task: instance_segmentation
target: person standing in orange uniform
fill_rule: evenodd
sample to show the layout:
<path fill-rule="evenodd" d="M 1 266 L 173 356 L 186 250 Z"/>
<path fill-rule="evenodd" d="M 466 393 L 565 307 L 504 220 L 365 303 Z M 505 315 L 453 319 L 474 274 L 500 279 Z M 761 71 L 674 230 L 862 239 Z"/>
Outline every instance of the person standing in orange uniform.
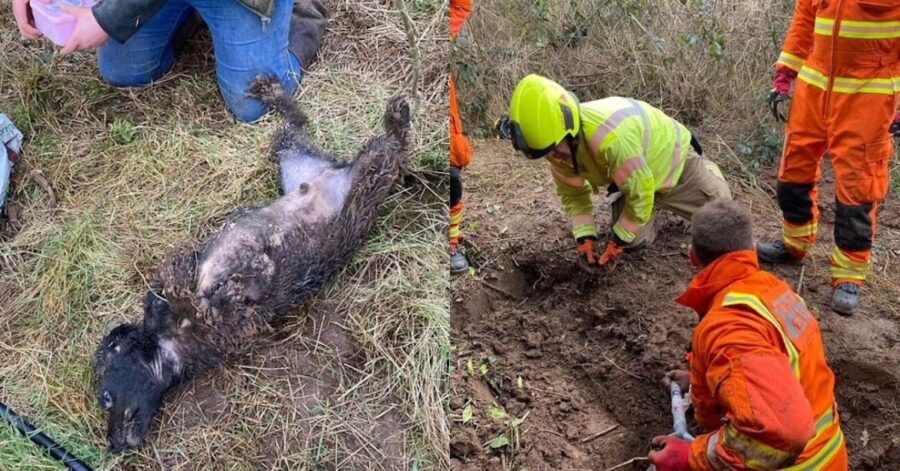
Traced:
<path fill-rule="evenodd" d="M 676 302 L 696 310 L 700 320 L 693 333 L 690 357 L 690 371 L 673 370 L 666 375 L 666 383 L 677 380 L 684 391 L 689 387 L 696 421 L 705 433 L 690 442 L 671 436 L 656 436 L 651 443 L 654 447 L 647 458 L 660 471 L 703 470 L 791 470 L 842 471 L 848 469 L 848 457 L 834 398 L 835 376 L 826 361 L 823 342 L 817 321 L 800 297 L 784 282 L 759 268 L 752 238 L 752 216 L 748 210 L 732 200 L 718 199 L 706 204 L 694 214 L 691 225 L 692 241 L 689 253 L 692 264 L 701 270 Z"/>
<path fill-rule="evenodd" d="M 463 132 L 457 101 L 453 74 L 451 72 L 449 85 L 450 115 L 449 129 L 450 135 L 450 175 L 451 179 L 449 225 L 450 272 L 454 273 L 463 272 L 468 269 L 468 262 L 464 254 L 460 251 L 459 242 L 462 235 L 460 228 L 463 210 L 461 170 L 470 163 L 472 152 L 471 147 Z M 450 28 L 451 44 L 455 43 L 456 38 L 466 19 L 472 11 L 472 0 L 450 0 Z"/>
<path fill-rule="evenodd" d="M 875 235 L 877 210 L 888 189 L 888 163 L 894 149 L 888 131 L 894 118 L 900 86 L 900 2 L 888 0 L 797 0 L 792 22 L 779 58 L 769 102 L 777 118 L 784 119 L 779 106 L 787 100 L 791 86 L 797 79 L 786 129 L 784 148 L 778 175 L 777 198 L 783 214 L 782 239 L 758 245 L 759 260 L 780 263 L 798 263 L 805 257 L 815 240 L 819 215 L 817 201 L 821 159 L 826 153 L 830 154 L 835 173 L 836 201 L 834 232 L 835 243 L 831 252 L 832 310 L 843 315 L 852 315 L 859 306 L 858 291 L 870 269 L 871 251 Z"/>

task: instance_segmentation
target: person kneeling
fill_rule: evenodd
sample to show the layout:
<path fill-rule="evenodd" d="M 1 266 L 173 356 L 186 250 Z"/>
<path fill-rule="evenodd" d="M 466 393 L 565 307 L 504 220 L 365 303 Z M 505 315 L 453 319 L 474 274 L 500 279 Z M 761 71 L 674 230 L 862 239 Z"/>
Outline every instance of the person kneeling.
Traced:
<path fill-rule="evenodd" d="M 657 436 L 651 442 L 655 449 L 647 457 L 658 471 L 728 469 L 785 469 L 846 470 L 848 457 L 834 399 L 835 378 L 826 361 L 823 342 L 817 321 L 803 301 L 784 281 L 760 269 L 752 238 L 752 219 L 748 210 L 732 200 L 717 200 L 704 205 L 692 218 L 692 243 L 689 251 L 692 264 L 700 270 L 684 293 L 675 302 L 694 309 L 699 314 L 699 323 L 693 332 L 690 359 L 690 371 L 671 371 L 663 382 L 678 381 L 684 390 L 689 386 L 696 420 L 705 433 L 690 443 L 672 436 Z"/>

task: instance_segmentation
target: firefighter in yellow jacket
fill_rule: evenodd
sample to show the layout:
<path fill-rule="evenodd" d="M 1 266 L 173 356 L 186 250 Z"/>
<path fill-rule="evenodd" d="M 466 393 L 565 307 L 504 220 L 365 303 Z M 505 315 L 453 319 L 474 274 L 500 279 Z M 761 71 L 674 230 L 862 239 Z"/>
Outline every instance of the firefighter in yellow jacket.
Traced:
<path fill-rule="evenodd" d="M 589 263 L 609 264 L 623 253 L 641 248 L 654 240 L 656 233 L 653 223 L 653 213 L 657 206 L 664 207 L 689 221 L 695 211 L 711 200 L 719 198 L 732 199 L 729 188 L 716 164 L 703 157 L 699 144 L 683 125 L 649 104 L 629 98 L 613 97 L 582 103 L 570 92 L 552 80 L 531 74 L 520 81 L 512 95 L 508 118 L 500 126 L 512 141 L 514 148 L 532 159 L 547 157 L 563 208 L 570 219 L 579 254 Z M 612 234 L 603 252 L 598 254 L 598 234 L 594 221 L 591 195 L 602 188 L 609 188 L 612 199 Z"/>

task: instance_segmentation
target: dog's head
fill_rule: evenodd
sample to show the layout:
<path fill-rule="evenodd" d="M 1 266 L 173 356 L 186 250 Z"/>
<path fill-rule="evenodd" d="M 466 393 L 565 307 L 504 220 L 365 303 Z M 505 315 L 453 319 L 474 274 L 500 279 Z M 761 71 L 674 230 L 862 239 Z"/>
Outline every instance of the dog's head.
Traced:
<path fill-rule="evenodd" d="M 107 440 L 110 451 L 120 451 L 139 446 L 148 432 L 152 419 L 160 408 L 165 394 L 177 380 L 180 370 L 177 357 L 170 342 L 161 341 L 141 327 L 130 324 L 122 324 L 111 331 L 102 341 L 96 355 L 95 373 L 99 381 L 98 404 L 107 415 Z"/>

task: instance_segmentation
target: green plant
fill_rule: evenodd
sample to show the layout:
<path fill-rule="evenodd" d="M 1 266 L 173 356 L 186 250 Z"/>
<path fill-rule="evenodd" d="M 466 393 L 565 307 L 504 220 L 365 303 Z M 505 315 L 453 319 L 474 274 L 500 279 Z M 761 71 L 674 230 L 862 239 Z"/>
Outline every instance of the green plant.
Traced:
<path fill-rule="evenodd" d="M 783 133 L 770 125 L 761 121 L 757 123 L 756 128 L 741 137 L 735 147 L 737 153 L 747 164 L 747 168 L 755 174 L 759 174 L 761 168 L 770 166 L 777 161 L 780 156 L 783 145 Z"/>
<path fill-rule="evenodd" d="M 122 145 L 131 143 L 137 134 L 137 129 L 131 122 L 121 119 L 117 119 L 109 124 L 109 130 L 110 136 L 115 143 Z"/>

